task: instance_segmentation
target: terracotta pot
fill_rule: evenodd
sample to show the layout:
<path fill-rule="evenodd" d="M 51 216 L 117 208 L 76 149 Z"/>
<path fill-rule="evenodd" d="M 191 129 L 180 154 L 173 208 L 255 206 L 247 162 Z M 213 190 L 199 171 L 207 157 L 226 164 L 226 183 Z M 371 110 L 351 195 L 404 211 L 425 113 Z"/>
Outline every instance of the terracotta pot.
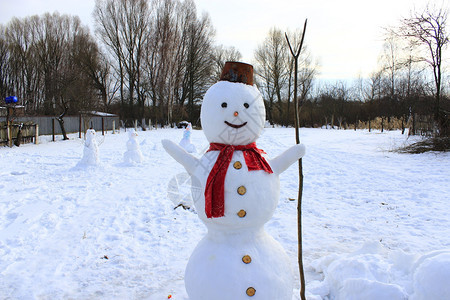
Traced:
<path fill-rule="evenodd" d="M 224 81 L 244 83 L 244 84 L 253 85 L 253 67 L 252 65 L 240 62 L 233 62 L 227 61 L 225 64 L 220 77 L 220 81 Z"/>

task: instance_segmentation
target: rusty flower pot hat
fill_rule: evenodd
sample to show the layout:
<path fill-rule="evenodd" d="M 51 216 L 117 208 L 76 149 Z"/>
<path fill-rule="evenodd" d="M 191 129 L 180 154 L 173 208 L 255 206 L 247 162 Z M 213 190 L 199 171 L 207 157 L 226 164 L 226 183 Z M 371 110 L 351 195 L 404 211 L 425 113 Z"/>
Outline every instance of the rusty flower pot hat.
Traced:
<path fill-rule="evenodd" d="M 220 77 L 220 81 L 226 81 L 239 83 L 243 83 L 249 85 L 253 85 L 253 66 L 249 64 L 238 62 L 227 61 L 225 64 Z"/>

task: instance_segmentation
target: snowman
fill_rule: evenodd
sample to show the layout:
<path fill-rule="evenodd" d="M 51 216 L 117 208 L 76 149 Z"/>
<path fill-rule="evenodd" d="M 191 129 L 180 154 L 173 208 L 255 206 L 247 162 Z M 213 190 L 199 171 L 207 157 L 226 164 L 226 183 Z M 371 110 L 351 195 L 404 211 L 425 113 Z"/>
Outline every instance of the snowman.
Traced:
<path fill-rule="evenodd" d="M 168 140 L 161 141 L 165 150 L 187 170 L 192 180 L 192 194 L 196 211 L 208 230 L 206 235 L 198 244 L 191 255 L 185 271 L 185 282 L 186 290 L 191 300 L 237 300 L 244 299 L 273 300 L 292 300 L 293 284 L 293 274 L 288 257 L 281 245 L 264 230 L 264 224 L 270 220 L 276 208 L 279 197 L 279 175 L 305 154 L 305 147 L 300 144 L 291 147 L 274 159 L 268 159 L 263 150 L 257 148 L 255 142 L 263 129 L 265 122 L 265 110 L 263 100 L 259 91 L 253 84 L 253 66 L 236 62 L 226 62 L 220 81 L 212 86 L 205 95 L 201 109 L 201 122 L 204 133 L 210 144 L 209 150 L 200 158 L 196 158 L 174 143 Z"/>
<path fill-rule="evenodd" d="M 183 135 L 183 137 L 180 142 L 179 145 L 183 148 L 188 152 L 191 153 L 195 153 L 196 151 L 196 149 L 194 145 L 192 144 L 190 139 L 192 131 L 192 126 L 189 122 L 185 129 Z"/>
<path fill-rule="evenodd" d="M 81 165 L 98 165 L 99 161 L 99 156 L 98 145 L 96 139 L 96 133 L 94 129 L 88 129 L 86 132 L 86 138 L 84 143 L 83 156 L 80 162 L 78 163 Z"/>
<path fill-rule="evenodd" d="M 143 159 L 142 153 L 140 149 L 139 145 L 137 141 L 137 137 L 138 135 L 134 129 L 130 129 L 129 132 L 129 138 L 126 144 L 127 150 L 124 154 L 124 162 L 129 163 L 141 163 Z"/>

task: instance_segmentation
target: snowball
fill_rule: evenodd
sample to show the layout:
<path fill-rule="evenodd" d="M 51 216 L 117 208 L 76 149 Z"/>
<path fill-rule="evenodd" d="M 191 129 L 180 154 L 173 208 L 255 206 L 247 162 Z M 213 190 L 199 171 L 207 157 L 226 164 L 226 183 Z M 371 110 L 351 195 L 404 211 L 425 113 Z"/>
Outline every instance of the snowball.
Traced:
<path fill-rule="evenodd" d="M 290 260 L 280 244 L 261 229 L 254 237 L 246 232 L 234 234 L 223 232 L 209 232 L 199 243 L 190 257 L 186 270 L 185 277 L 186 289 L 190 299 L 239 300 L 250 299 L 245 292 L 249 286 L 256 289 L 255 299 L 266 300 L 291 300 L 293 288 L 293 275 L 290 265 Z M 243 264 L 242 257 L 245 253 L 251 257 L 250 264 Z"/>
<path fill-rule="evenodd" d="M 450 299 L 450 250 L 449 252 L 445 252 L 434 255 L 425 255 L 426 258 L 418 266 L 415 271 L 413 277 L 413 285 L 414 293 L 410 299 L 413 300 L 427 300 L 431 299 L 436 300 L 446 300 Z M 422 261 L 422 259 L 418 260 Z"/>
<path fill-rule="evenodd" d="M 201 109 L 201 122 L 204 133 L 207 139 L 211 143 L 220 143 L 236 145 L 245 145 L 256 141 L 264 127 L 265 117 L 265 110 L 262 96 L 256 87 L 240 83 L 233 83 L 225 81 L 220 81 L 212 86 L 205 95 Z M 238 128 L 232 126 L 243 126 Z"/>

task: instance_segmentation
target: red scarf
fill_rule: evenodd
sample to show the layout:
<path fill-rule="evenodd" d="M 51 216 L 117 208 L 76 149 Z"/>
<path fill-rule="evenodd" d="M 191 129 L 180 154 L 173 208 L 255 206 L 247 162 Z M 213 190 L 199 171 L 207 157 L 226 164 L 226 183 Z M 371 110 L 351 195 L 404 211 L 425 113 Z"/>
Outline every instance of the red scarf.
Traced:
<path fill-rule="evenodd" d="M 205 191 L 205 213 L 208 218 L 215 218 L 224 216 L 224 187 L 225 177 L 234 152 L 235 151 L 243 151 L 245 162 L 249 171 L 262 170 L 269 173 L 273 173 L 272 169 L 264 157 L 261 155 L 264 151 L 256 147 L 256 143 L 252 143 L 247 145 L 238 145 L 238 146 L 216 143 L 211 143 L 207 152 L 212 151 L 220 151 L 219 155 L 207 179 Z"/>

